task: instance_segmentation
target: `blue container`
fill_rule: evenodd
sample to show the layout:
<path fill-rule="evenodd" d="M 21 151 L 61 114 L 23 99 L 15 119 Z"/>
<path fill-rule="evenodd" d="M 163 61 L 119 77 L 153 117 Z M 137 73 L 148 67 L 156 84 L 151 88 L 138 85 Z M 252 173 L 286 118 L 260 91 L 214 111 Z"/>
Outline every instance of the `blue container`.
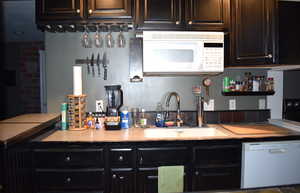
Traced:
<path fill-rule="evenodd" d="M 124 129 L 128 129 L 129 127 L 129 112 L 127 111 L 121 111 L 120 115 L 121 121 L 121 128 Z"/>

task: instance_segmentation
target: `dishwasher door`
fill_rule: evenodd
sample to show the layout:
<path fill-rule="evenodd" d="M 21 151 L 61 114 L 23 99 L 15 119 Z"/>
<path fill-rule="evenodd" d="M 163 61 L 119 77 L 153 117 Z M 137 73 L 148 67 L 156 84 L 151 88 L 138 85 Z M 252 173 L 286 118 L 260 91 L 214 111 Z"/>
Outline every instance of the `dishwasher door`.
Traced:
<path fill-rule="evenodd" d="M 242 158 L 242 171 L 241 188 L 252 188 L 265 187 L 285 185 L 300 184 L 300 141 L 279 141 L 275 142 L 270 142 L 248 143 L 243 143 Z"/>

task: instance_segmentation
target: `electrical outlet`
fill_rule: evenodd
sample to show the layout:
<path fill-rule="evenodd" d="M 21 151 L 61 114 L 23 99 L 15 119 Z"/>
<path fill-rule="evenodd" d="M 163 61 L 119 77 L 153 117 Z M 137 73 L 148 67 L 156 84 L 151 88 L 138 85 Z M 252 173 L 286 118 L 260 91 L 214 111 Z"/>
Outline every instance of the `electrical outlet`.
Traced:
<path fill-rule="evenodd" d="M 214 111 L 214 99 L 210 99 L 208 102 L 204 102 L 204 110 L 207 111 Z"/>
<path fill-rule="evenodd" d="M 104 104 L 103 100 L 96 100 L 96 112 L 103 112 L 104 110 Z"/>
<path fill-rule="evenodd" d="M 261 110 L 266 109 L 266 100 L 264 99 L 259 99 L 259 109 L 263 109 Z"/>
<path fill-rule="evenodd" d="M 229 110 L 236 110 L 236 99 L 230 99 L 229 102 Z"/>

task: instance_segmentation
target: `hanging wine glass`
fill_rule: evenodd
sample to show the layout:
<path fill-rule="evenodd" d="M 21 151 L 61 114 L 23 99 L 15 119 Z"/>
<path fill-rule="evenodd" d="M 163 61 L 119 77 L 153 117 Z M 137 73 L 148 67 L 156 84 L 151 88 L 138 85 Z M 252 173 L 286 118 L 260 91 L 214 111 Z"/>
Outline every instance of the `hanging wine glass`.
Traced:
<path fill-rule="evenodd" d="M 114 40 L 112 34 L 111 28 L 112 27 L 108 26 L 108 31 L 109 31 L 106 36 L 106 42 L 107 48 L 113 48 L 114 46 Z"/>
<path fill-rule="evenodd" d="M 99 32 L 99 27 L 97 24 L 97 28 L 94 39 L 95 47 L 100 48 L 104 47 L 103 46 L 103 39 L 100 33 Z"/>
<path fill-rule="evenodd" d="M 120 28 L 120 32 L 118 36 L 118 47 L 120 48 L 124 48 L 126 45 L 126 41 L 125 37 L 123 33 L 123 25 L 121 25 Z"/>
<path fill-rule="evenodd" d="M 82 36 L 81 43 L 84 48 L 91 48 L 92 46 L 92 41 L 90 37 L 89 36 L 88 31 L 86 26 L 84 26 L 85 29 Z"/>

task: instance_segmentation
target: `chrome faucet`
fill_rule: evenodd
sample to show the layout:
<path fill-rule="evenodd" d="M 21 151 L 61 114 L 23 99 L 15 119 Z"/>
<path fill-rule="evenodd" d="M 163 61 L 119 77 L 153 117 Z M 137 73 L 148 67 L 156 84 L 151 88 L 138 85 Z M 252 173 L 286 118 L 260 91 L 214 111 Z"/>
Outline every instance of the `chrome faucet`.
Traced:
<path fill-rule="evenodd" d="M 169 112 L 170 100 L 172 97 L 172 96 L 176 97 L 177 104 L 177 108 L 176 121 L 177 127 L 183 126 L 182 125 L 183 122 L 180 115 L 180 98 L 179 94 L 175 92 L 171 92 L 168 96 L 166 102 L 166 114 L 165 119 L 167 120 L 169 116 Z"/>
<path fill-rule="evenodd" d="M 204 97 L 202 96 L 197 96 L 197 117 L 198 127 L 203 127 L 204 125 Z"/>

